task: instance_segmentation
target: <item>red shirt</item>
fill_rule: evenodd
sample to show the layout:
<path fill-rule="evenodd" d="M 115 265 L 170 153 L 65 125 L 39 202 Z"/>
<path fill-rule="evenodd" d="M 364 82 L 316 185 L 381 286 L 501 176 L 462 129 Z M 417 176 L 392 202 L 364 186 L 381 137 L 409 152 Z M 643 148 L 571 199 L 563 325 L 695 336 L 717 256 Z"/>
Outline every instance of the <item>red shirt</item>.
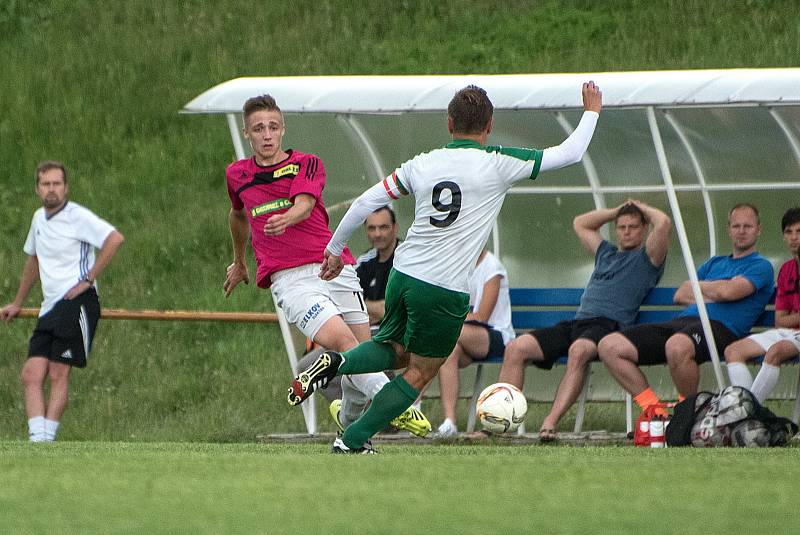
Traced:
<path fill-rule="evenodd" d="M 800 278 L 798 275 L 798 263 L 797 259 L 791 259 L 781 266 L 777 280 L 777 292 L 775 302 L 775 306 L 776 310 L 786 311 L 790 313 L 800 312 Z"/>
<path fill-rule="evenodd" d="M 326 177 L 323 164 L 317 156 L 288 149 L 288 157 L 277 164 L 266 166 L 259 166 L 253 157 L 235 162 L 226 169 L 227 187 L 232 206 L 236 211 L 245 208 L 251 226 L 252 244 L 258 266 L 257 285 L 264 289 L 271 285 L 270 275 L 281 270 L 323 261 L 325 248 L 332 235 L 328 226 L 329 220 L 322 198 Z M 280 236 L 268 236 L 264 234 L 265 223 L 271 216 L 285 212 L 292 206 L 292 201 L 299 194 L 309 194 L 317 200 L 308 219 L 289 227 Z M 345 247 L 342 258 L 345 264 L 356 264 L 351 254 Z"/>

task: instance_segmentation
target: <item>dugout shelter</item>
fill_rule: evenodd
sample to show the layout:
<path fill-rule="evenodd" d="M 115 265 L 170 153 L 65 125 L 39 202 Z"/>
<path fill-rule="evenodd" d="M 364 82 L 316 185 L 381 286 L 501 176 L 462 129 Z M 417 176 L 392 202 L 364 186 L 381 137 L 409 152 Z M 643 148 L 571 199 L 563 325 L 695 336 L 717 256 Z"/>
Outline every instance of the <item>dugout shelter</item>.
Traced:
<path fill-rule="evenodd" d="M 583 163 L 543 174 L 534 181 L 522 182 L 510 190 L 488 247 L 505 263 L 513 287 L 583 287 L 594 266 L 574 238 L 571 223 L 575 215 L 599 207 L 613 207 L 634 196 L 671 214 L 676 229 L 661 286 L 676 286 L 687 277 L 692 280 L 698 302 L 702 302 L 694 268 L 709 256 L 730 251 L 726 228 L 728 210 L 737 202 L 752 202 L 760 208 L 763 228 L 758 250 L 777 267 L 787 258 L 780 236 L 780 217 L 786 209 L 800 203 L 800 68 L 544 74 L 478 75 L 247 77 L 233 79 L 211 88 L 186 104 L 182 113 L 222 115 L 226 119 L 237 160 L 251 154 L 242 134 L 242 106 L 247 98 L 266 93 L 273 94 L 285 115 L 287 132 L 283 146 L 320 155 L 327 169 L 325 202 L 335 226 L 351 200 L 409 158 L 447 143 L 446 107 L 456 90 L 473 83 L 485 89 L 496 108 L 491 144 L 543 148 L 560 143 L 576 126 L 582 112 L 580 84 L 592 79 L 603 91 L 603 112 Z M 297 353 L 285 317 L 276 310 L 292 371 L 296 372 Z M 413 203 L 400 201 L 396 205 L 402 235 L 413 217 Z M 314 403 L 303 404 L 308 432 L 317 433 Z M 363 236 L 354 236 L 349 245 L 356 255 L 369 248 Z M 726 383 L 712 346 L 716 382 L 720 389 Z M 706 330 L 710 335 L 704 306 L 700 307 Z"/>

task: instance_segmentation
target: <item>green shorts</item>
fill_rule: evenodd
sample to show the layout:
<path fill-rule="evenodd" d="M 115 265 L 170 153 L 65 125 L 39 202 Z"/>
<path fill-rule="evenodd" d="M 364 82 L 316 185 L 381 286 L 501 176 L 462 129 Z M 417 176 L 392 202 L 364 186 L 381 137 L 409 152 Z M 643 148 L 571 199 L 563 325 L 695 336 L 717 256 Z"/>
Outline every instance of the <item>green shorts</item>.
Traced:
<path fill-rule="evenodd" d="M 385 297 L 385 315 L 379 331 L 374 340 L 380 342 L 393 341 L 402 345 L 407 352 L 427 357 L 446 358 L 451 354 L 460 335 L 463 323 L 469 310 L 469 294 L 445 289 L 419 280 L 392 269 L 389 276 Z"/>

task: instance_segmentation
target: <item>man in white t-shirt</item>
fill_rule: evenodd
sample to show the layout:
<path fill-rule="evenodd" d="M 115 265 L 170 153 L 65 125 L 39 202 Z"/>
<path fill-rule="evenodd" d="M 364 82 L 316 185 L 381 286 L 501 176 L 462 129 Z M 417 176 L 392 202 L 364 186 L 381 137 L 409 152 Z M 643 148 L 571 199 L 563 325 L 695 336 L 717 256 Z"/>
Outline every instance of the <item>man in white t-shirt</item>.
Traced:
<path fill-rule="evenodd" d="M 469 283 L 470 309 L 453 352 L 439 369 L 439 380 L 444 419 L 437 431 L 439 437 L 449 437 L 457 434 L 456 407 L 459 389 L 459 369 L 467 366 L 475 360 L 482 360 L 492 357 L 503 357 L 506 345 L 516 336 L 511 322 L 511 312 L 508 277 L 504 265 L 492 254 L 483 249 L 480 255 L 475 269 Z"/>
<path fill-rule="evenodd" d="M 45 161 L 36 168 L 36 191 L 44 206 L 35 212 L 24 247 L 28 257 L 23 269 L 19 289 L 13 302 L 0 309 L 0 319 L 8 323 L 17 315 L 37 279 L 41 281 L 43 297 L 37 324 L 29 343 L 28 358 L 22 370 L 30 442 L 54 441 L 68 398 L 69 376 L 72 367 L 85 368 L 100 315 L 100 308 L 95 281 L 114 257 L 124 238 L 113 226 L 78 204 L 67 200 L 68 187 L 65 167 L 60 162 Z M 50 380 L 50 397 L 45 405 L 44 382 L 48 376 Z M 96 258 L 94 248 L 100 248 Z"/>
<path fill-rule="evenodd" d="M 535 179 L 541 171 L 563 167 L 580 161 L 592 137 L 601 106 L 601 93 L 593 82 L 587 82 L 582 90 L 585 111 L 576 129 L 561 145 L 542 150 L 485 146 L 493 125 L 493 106 L 484 89 L 471 85 L 457 92 L 449 104 L 447 123 L 454 140 L 443 148 L 419 155 L 403 164 L 386 178 L 366 191 L 351 205 L 326 248 L 320 276 L 328 281 L 339 275 L 343 267 L 342 256 L 346 241 L 372 211 L 402 196 L 413 194 L 415 198 L 415 218 L 405 240 L 397 249 L 386 292 L 386 313 L 379 332 L 374 338 L 342 354 L 331 351 L 322 354 L 313 365 L 299 374 L 290 384 L 288 402 L 295 406 L 336 375 L 366 373 L 407 366 L 406 371 L 384 386 L 362 417 L 348 427 L 343 436 L 334 443 L 333 453 L 375 453 L 366 445 L 370 437 L 411 404 L 453 351 L 468 311 L 468 281 L 508 191 L 514 184 L 525 179 Z"/>

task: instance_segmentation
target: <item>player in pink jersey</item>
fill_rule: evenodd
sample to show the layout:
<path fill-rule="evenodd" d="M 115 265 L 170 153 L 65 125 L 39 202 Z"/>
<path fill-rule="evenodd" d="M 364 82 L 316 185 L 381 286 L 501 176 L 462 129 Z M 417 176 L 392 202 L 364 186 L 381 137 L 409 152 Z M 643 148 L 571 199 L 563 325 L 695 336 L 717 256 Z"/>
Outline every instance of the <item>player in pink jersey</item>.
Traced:
<path fill-rule="evenodd" d="M 285 125 L 283 115 L 272 96 L 263 95 L 248 99 L 244 105 L 244 135 L 252 147 L 253 157 L 232 163 L 226 170 L 227 188 L 231 203 L 229 222 L 233 244 L 234 260 L 228 268 L 223 288 L 227 298 L 241 281 L 250 282 L 245 260 L 248 234 L 250 236 L 257 263 L 256 284 L 262 288 L 271 288 L 276 302 L 291 323 L 319 345 L 338 351 L 350 349 L 371 336 L 362 290 L 354 268 L 355 260 L 347 249 L 343 255 L 346 270 L 335 281 L 322 281 L 318 276 L 326 246 L 332 236 L 322 198 L 326 177 L 324 166 L 317 156 L 282 148 Z M 336 423 L 345 426 L 360 415 L 360 409 L 388 380 L 384 374 L 376 373 L 366 377 L 349 377 L 343 383 L 342 415 L 354 415 Z M 416 412 L 406 415 L 405 421 L 392 422 L 398 426 L 420 435 L 428 432 L 415 426 L 421 420 Z"/>
<path fill-rule="evenodd" d="M 800 264 L 800 208 L 791 208 L 782 217 L 782 229 L 784 242 L 792 255 L 791 259 L 782 265 L 777 280 L 777 293 L 775 301 L 775 322 L 776 328 L 751 335 L 728 346 L 725 351 L 728 373 L 732 385 L 745 387 L 751 391 L 762 404 L 777 384 L 780 364 L 800 356 L 800 276 L 797 269 Z M 765 355 L 760 371 L 754 381 L 745 363 L 760 355 Z"/>

